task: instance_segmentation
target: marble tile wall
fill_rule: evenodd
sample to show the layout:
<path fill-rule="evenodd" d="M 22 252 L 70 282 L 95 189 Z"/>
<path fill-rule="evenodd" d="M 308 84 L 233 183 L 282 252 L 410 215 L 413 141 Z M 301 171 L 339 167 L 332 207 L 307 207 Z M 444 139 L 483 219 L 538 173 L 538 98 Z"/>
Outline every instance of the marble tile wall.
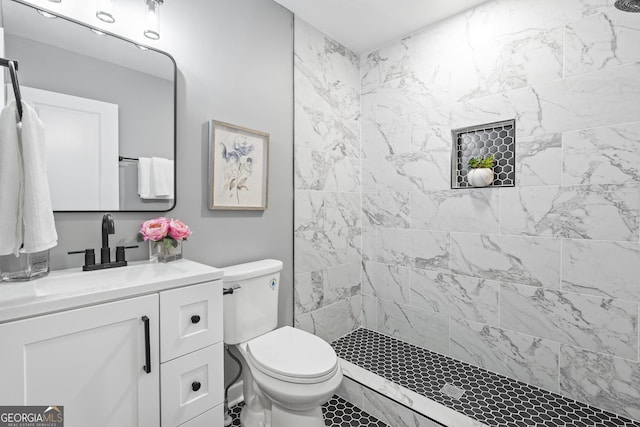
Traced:
<path fill-rule="evenodd" d="M 294 35 L 295 131 L 295 206 L 294 223 L 295 323 L 297 327 L 310 331 L 328 341 L 332 341 L 361 325 L 362 311 L 362 255 L 361 250 L 362 204 L 360 161 L 360 76 L 358 56 L 296 17 Z M 396 218 L 394 208 L 387 218 Z M 384 223 L 384 214 L 377 221 Z"/>
<path fill-rule="evenodd" d="M 361 57 L 362 195 L 362 321 L 364 326 L 625 416 L 640 420 L 640 357 L 639 352 L 640 280 L 640 58 L 640 17 L 615 10 L 611 0 L 493 0 Z M 516 118 L 517 183 L 515 188 L 450 190 L 450 129 Z M 321 279 L 304 278 L 319 290 L 305 299 L 311 307 L 319 307 Z"/>

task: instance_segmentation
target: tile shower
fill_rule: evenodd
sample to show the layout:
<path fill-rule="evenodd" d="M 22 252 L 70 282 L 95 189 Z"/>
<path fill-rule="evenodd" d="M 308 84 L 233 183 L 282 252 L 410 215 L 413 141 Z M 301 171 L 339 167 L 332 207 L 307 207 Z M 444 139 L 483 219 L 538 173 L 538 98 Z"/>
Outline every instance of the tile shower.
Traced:
<path fill-rule="evenodd" d="M 626 417 L 640 420 L 640 371 L 638 322 L 640 299 L 640 89 L 640 16 L 617 11 L 610 0 L 492 0 L 359 58 L 297 18 L 295 25 L 295 172 L 296 204 L 295 227 L 296 325 L 331 341 L 361 326 Z M 516 118 L 516 187 L 450 190 L 452 129 Z"/>

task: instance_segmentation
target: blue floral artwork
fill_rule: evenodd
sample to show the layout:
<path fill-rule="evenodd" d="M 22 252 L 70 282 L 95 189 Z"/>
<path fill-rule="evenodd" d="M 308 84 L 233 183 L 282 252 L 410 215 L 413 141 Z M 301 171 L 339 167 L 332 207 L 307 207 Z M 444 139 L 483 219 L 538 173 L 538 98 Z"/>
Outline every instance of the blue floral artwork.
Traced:
<path fill-rule="evenodd" d="M 212 165 L 211 170 L 211 190 L 210 209 L 238 209 L 261 210 L 266 208 L 268 172 L 268 152 L 269 134 L 263 132 L 255 131 L 220 122 L 212 121 L 211 147 Z"/>
<path fill-rule="evenodd" d="M 227 183 L 225 184 L 229 192 L 234 192 L 237 203 L 240 204 L 240 192 L 249 190 L 247 183 L 252 173 L 252 165 L 253 161 L 251 154 L 254 150 L 254 145 L 245 141 L 240 142 L 236 141 L 229 148 L 223 143 L 221 143 L 222 149 L 222 156 L 228 165 L 226 177 Z"/>

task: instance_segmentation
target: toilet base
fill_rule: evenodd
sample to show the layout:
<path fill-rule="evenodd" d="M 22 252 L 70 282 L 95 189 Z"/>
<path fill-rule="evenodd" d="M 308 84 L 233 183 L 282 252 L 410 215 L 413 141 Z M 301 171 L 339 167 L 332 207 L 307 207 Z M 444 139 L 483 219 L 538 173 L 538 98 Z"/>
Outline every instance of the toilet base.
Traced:
<path fill-rule="evenodd" d="M 294 412 L 281 408 L 274 404 L 273 403 L 271 418 L 272 418 L 271 427 L 325 427 L 324 421 L 321 408 L 319 407 L 306 411 Z"/>

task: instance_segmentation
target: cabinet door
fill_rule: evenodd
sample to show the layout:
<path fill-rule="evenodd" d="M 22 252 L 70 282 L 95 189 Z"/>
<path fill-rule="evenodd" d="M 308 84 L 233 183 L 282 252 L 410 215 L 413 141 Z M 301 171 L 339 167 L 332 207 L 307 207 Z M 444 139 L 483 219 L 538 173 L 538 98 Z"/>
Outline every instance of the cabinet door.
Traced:
<path fill-rule="evenodd" d="M 0 325 L 0 340 L 2 347 L 0 355 L 0 402 L 4 405 L 64 405 L 65 427 L 110 426 L 157 427 L 159 423 L 159 367 L 158 294 L 146 296 L 43 316 Z M 151 369 L 148 374 L 143 368 L 146 364 L 145 328 L 144 315 L 149 319 Z"/>

